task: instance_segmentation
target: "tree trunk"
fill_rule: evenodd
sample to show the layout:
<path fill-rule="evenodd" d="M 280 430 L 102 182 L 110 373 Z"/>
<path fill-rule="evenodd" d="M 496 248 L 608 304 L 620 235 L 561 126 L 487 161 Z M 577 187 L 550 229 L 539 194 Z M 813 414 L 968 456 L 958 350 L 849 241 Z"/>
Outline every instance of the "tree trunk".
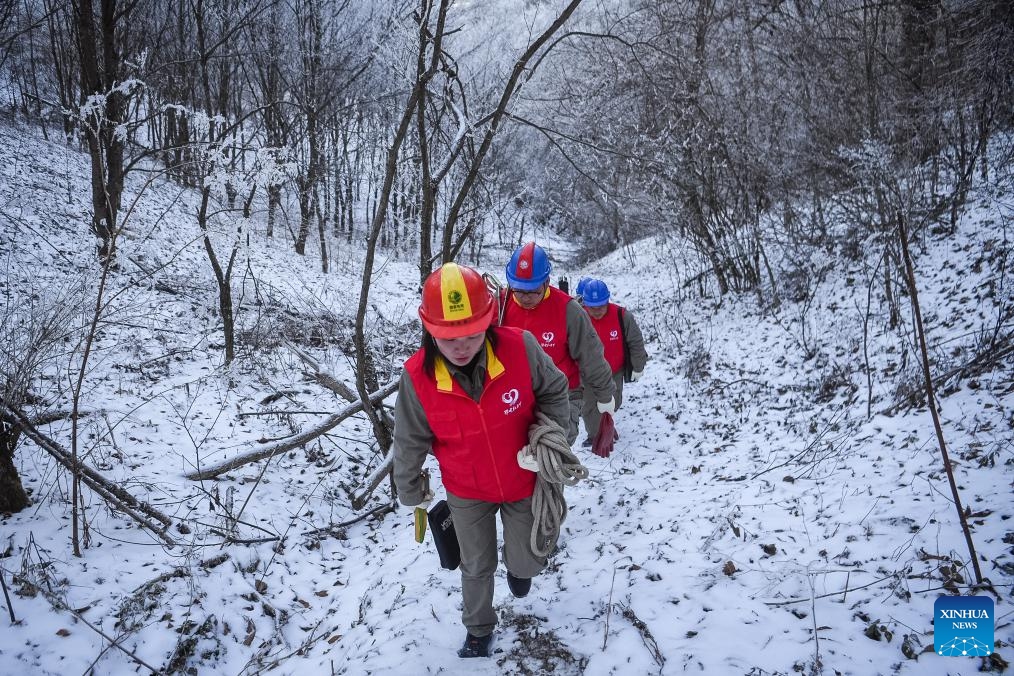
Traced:
<path fill-rule="evenodd" d="M 299 192 L 299 198 L 300 220 L 299 227 L 294 245 L 295 252 L 300 255 L 305 255 L 305 249 L 309 234 L 310 222 L 313 207 L 312 202 L 312 190 L 309 186 L 311 182 L 311 178 L 307 177 L 297 181 L 297 188 Z"/>
<path fill-rule="evenodd" d="M 208 258 L 213 270 L 218 288 L 219 310 L 221 314 L 223 325 L 225 355 L 224 360 L 225 366 L 233 362 L 235 351 L 235 336 L 233 302 L 231 291 L 231 274 L 238 249 L 238 245 L 234 244 L 226 267 L 223 269 L 215 252 L 210 237 L 208 226 L 208 210 L 210 199 L 210 188 L 205 187 L 202 192 L 202 200 L 198 214 L 199 226 L 204 234 L 203 242 Z"/>
<path fill-rule="evenodd" d="M 368 349 L 366 331 L 366 316 L 369 305 L 369 296 L 378 239 L 386 220 L 392 191 L 397 174 L 397 161 L 402 144 L 407 134 L 422 92 L 437 71 L 434 67 L 418 75 L 387 152 L 383 179 L 376 201 L 376 213 L 373 218 L 368 236 L 355 327 L 354 341 L 356 360 L 356 380 L 357 390 L 363 403 L 363 410 L 371 422 L 375 436 L 382 451 L 386 453 L 392 442 L 392 434 L 371 402 L 368 388 L 376 389 L 376 375 L 371 354 Z M 420 10 L 419 51 L 424 54 L 429 43 L 435 53 L 439 53 L 444 35 L 445 20 L 450 0 L 442 0 L 437 8 L 436 24 L 431 36 L 429 32 L 429 17 L 425 0 Z"/>
<path fill-rule="evenodd" d="M 75 6 L 81 74 L 81 101 L 84 105 L 93 97 L 102 97 L 104 105 L 95 107 L 81 122 L 87 139 L 91 164 L 92 210 L 91 230 L 98 240 L 98 253 L 101 260 L 111 259 L 114 255 L 113 247 L 124 181 L 123 142 L 117 130 L 123 120 L 126 104 L 126 96 L 122 91 L 114 89 L 122 77 L 122 46 L 116 43 L 116 22 L 124 21 L 133 5 L 122 11 L 118 10 L 116 0 L 102 0 L 100 20 L 97 27 L 92 0 L 76 0 Z"/>
<path fill-rule="evenodd" d="M 281 200 L 281 186 L 276 184 L 268 185 L 267 192 L 268 196 L 267 215 L 267 226 L 266 235 L 269 239 L 273 237 L 274 227 L 276 216 L 280 206 Z"/>
<path fill-rule="evenodd" d="M 420 94 L 416 112 L 416 119 L 418 139 L 421 192 L 421 205 L 419 223 L 419 283 L 421 287 L 432 271 L 433 254 L 432 249 L 432 230 L 437 187 L 432 180 L 428 139 L 425 117 L 428 98 L 425 89 Z M 417 61 L 417 80 L 426 72 L 425 52 L 420 50 Z M 431 59 L 436 62 L 440 55 L 434 51 Z"/>
<path fill-rule="evenodd" d="M 326 217 L 318 210 L 317 214 L 318 230 L 318 234 L 320 247 L 321 267 L 323 273 L 327 274 L 329 270 L 328 251 L 326 241 Z M 318 203 L 321 201 L 318 197 Z"/>
<path fill-rule="evenodd" d="M 13 460 L 13 454 L 20 432 L 17 428 L 5 422 L 0 422 L 0 513 L 17 513 L 31 504 L 30 500 L 22 485 L 21 480 Z"/>

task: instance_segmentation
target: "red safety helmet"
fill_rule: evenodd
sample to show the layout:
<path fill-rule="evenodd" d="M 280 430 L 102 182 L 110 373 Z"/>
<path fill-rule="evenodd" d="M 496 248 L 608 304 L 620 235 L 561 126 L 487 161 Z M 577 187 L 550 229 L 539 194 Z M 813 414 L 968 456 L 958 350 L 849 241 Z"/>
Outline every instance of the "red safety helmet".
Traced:
<path fill-rule="evenodd" d="M 495 302 L 481 275 L 472 268 L 451 263 L 447 263 L 429 275 L 423 286 L 422 301 L 418 311 L 423 325 L 432 336 L 442 339 L 452 339 L 476 334 L 485 331 L 491 323 L 495 312 Z"/>

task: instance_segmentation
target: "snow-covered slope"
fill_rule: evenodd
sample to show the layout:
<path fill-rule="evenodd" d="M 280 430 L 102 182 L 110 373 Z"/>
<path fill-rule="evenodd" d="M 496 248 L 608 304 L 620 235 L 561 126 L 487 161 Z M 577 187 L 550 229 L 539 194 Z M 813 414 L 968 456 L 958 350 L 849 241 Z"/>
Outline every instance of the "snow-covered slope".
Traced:
<path fill-rule="evenodd" d="M 701 298 L 684 286 L 683 261 L 663 241 L 645 240 L 585 268 L 557 272 L 603 277 L 644 328 L 651 360 L 641 381 L 626 387 L 616 451 L 608 459 L 583 454 L 591 478 L 567 491 L 570 512 L 558 553 L 526 599 L 511 598 L 500 569 L 495 600 L 501 618 L 492 659 L 463 662 L 454 654 L 463 637 L 458 574 L 441 570 L 432 543 L 415 544 L 407 512 L 359 518 L 391 500 L 383 486 L 359 512 L 349 502 L 379 460 L 365 418 L 354 417 L 303 448 L 236 469 L 215 480 L 189 481 L 182 476 L 314 424 L 346 403 L 319 385 L 280 336 L 292 337 L 336 377 L 349 379 L 351 320 L 358 300 L 360 251 L 342 242 L 331 275 L 320 274 L 314 256 L 295 256 L 285 241 L 268 241 L 256 217 L 235 274 L 240 343 L 237 362 L 222 369 L 222 335 L 215 312 L 216 290 L 196 224 L 194 195 L 167 183 L 135 180 L 120 268 L 110 279 L 97 347 L 84 380 L 80 444 L 86 463 L 174 518 L 171 549 L 84 491 L 89 544 L 79 559 L 70 553 L 68 476 L 36 444 L 22 443 L 15 459 L 35 504 L 19 514 L 0 516 L 0 567 L 16 622 L 0 617 L 0 672 L 44 674 L 165 672 L 211 674 L 296 673 L 725 674 L 972 674 L 982 661 L 933 654 L 933 603 L 939 594 L 968 587 L 971 572 L 929 413 L 899 405 L 899 388 L 918 367 L 912 330 L 888 331 L 879 308 L 873 309 L 868 348 L 872 387 L 863 374 L 864 265 L 831 270 L 805 309 L 788 301 L 762 311 L 754 297 Z M 72 316 L 70 339 L 59 341 L 34 392 L 52 408 L 66 409 L 81 355 L 80 330 L 91 319 L 99 276 L 87 227 L 87 159 L 75 150 L 42 141 L 35 130 L 0 127 L 0 254 L 6 327 L 63 310 Z M 940 416 L 983 570 L 996 590 L 997 648 L 1008 659 L 1011 625 L 1014 370 L 1008 355 L 994 366 L 947 381 Z M 1007 234 L 1012 187 L 978 192 L 954 235 L 921 237 L 916 250 L 920 297 L 934 353 L 964 364 L 1010 305 Z M 381 353 L 382 380 L 393 376 L 415 342 L 417 271 L 402 256 L 384 257 L 374 281 L 370 330 Z M 70 423 L 64 418 L 41 429 L 69 447 Z M 504 262 L 491 256 L 482 266 L 499 275 Z M 214 243 L 221 249 L 233 235 L 221 226 Z"/>

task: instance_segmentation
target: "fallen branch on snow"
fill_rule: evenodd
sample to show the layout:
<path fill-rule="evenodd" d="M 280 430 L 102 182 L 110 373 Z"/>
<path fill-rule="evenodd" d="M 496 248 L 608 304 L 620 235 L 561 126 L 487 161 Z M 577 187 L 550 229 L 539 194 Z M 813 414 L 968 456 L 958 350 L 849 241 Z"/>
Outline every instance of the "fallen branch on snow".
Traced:
<path fill-rule="evenodd" d="M 838 595 L 840 594 L 844 596 L 849 592 L 864 589 L 889 579 L 896 577 L 895 573 L 880 578 L 864 585 L 852 587 L 847 587 L 842 590 L 823 594 L 811 597 L 801 598 L 775 602 L 764 602 L 765 605 L 774 607 L 779 606 L 790 605 L 798 603 L 809 602 L 813 600 Z"/>
<path fill-rule="evenodd" d="M 323 536 L 325 535 L 335 537 L 340 535 L 339 530 L 375 515 L 396 511 L 397 507 L 396 503 L 393 502 L 382 505 L 349 520 L 304 532 L 303 535 L 308 536 Z"/>
<path fill-rule="evenodd" d="M 365 504 L 367 499 L 385 478 L 390 475 L 393 468 L 393 460 L 394 456 L 393 447 L 388 451 L 383 461 L 367 478 L 365 487 L 357 494 L 353 498 L 351 502 L 353 509 L 361 509 Z"/>
<path fill-rule="evenodd" d="M 171 570 L 161 574 L 152 579 L 145 582 L 133 590 L 131 596 L 135 596 L 146 593 L 151 588 L 168 581 L 174 579 L 192 576 L 192 569 L 187 567 L 176 567 Z M 209 571 L 227 561 L 231 556 L 227 553 L 222 553 L 198 563 L 197 566 L 207 571 Z"/>
<path fill-rule="evenodd" d="M 154 676 L 163 673 L 143 660 L 134 652 L 126 648 L 120 641 L 126 636 L 114 638 L 84 618 L 81 612 L 73 608 L 63 599 L 59 597 L 56 593 L 41 586 L 33 585 L 34 589 L 46 599 L 55 610 L 68 612 L 77 620 L 109 642 L 110 646 L 116 648 L 125 654 L 135 663 L 148 669 Z M 0 576 L 4 570 L 0 568 Z"/>
<path fill-rule="evenodd" d="M 4 571 L 0 568 L 0 585 L 2 588 L 12 625 L 17 623 L 11 600 L 8 591 L 4 576 Z"/>
<path fill-rule="evenodd" d="M 618 602 L 617 605 L 623 617 L 630 621 L 633 626 L 637 629 L 645 645 L 648 649 L 657 665 L 661 668 L 664 666 L 666 660 L 659 647 L 656 640 L 650 631 L 645 622 L 638 617 L 630 607 Z"/>
<path fill-rule="evenodd" d="M 213 466 L 207 467 L 185 475 L 189 480 L 201 480 L 214 478 L 226 472 L 248 464 L 280 454 L 303 445 L 327 432 L 362 409 L 363 405 L 362 401 L 357 401 L 331 416 L 317 426 L 303 432 L 277 440 L 255 451 L 235 457 Z M 399 380 L 394 380 L 369 396 L 370 402 L 378 403 L 398 389 Z"/>
<path fill-rule="evenodd" d="M 241 412 L 237 413 L 237 417 L 261 416 L 280 415 L 327 415 L 331 413 L 328 411 L 296 410 L 268 410 L 266 411 L 257 411 Z"/>
<path fill-rule="evenodd" d="M 79 475 L 82 482 L 107 502 L 111 507 L 127 515 L 144 528 L 150 531 L 171 548 L 177 543 L 165 532 L 172 524 L 171 518 L 135 497 L 124 489 L 105 478 L 94 469 L 80 462 L 75 463 L 71 455 L 56 442 L 44 434 L 20 411 L 8 405 L 6 401 L 0 400 L 0 420 L 20 428 L 23 433 L 37 445 L 51 455 L 68 470 Z M 155 523 L 151 519 L 161 523 L 161 527 Z"/>
<path fill-rule="evenodd" d="M 349 402 L 356 402 L 358 398 L 357 394 L 350 388 L 336 378 L 330 373 L 322 368 L 319 363 L 305 351 L 287 339 L 283 339 L 283 343 L 305 363 L 313 369 L 316 382 L 322 386 L 340 396 Z"/>

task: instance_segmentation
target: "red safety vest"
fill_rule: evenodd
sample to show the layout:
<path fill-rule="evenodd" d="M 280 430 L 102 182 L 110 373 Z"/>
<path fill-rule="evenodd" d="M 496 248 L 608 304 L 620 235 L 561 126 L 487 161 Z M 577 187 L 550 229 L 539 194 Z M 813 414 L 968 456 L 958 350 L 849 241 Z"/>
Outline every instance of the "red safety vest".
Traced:
<path fill-rule="evenodd" d="M 578 364 L 569 354 L 567 324 L 567 305 L 572 297 L 553 287 L 549 287 L 546 296 L 533 310 L 527 310 L 519 305 L 509 291 L 502 325 L 515 327 L 530 331 L 555 364 L 567 377 L 570 389 L 577 389 L 581 384 Z"/>
<path fill-rule="evenodd" d="M 608 303 L 606 312 L 600 319 L 596 319 L 589 314 L 589 318 L 599 337 L 604 347 L 604 355 L 614 374 L 622 370 L 624 363 L 624 355 L 623 332 L 621 328 L 621 308 L 613 303 Z"/>
<path fill-rule="evenodd" d="M 487 375 L 479 401 L 475 403 L 450 374 L 444 360 L 438 356 L 433 377 L 423 370 L 423 350 L 419 351 L 404 364 L 433 434 L 433 452 L 440 466 L 442 482 L 448 491 L 458 497 L 493 502 L 513 502 L 532 496 L 537 475 L 518 466 L 517 452 L 528 443 L 529 427 L 535 420 L 536 405 L 530 367 L 521 331 L 509 328 L 496 328 L 497 344 L 495 352 L 486 341 Z"/>

